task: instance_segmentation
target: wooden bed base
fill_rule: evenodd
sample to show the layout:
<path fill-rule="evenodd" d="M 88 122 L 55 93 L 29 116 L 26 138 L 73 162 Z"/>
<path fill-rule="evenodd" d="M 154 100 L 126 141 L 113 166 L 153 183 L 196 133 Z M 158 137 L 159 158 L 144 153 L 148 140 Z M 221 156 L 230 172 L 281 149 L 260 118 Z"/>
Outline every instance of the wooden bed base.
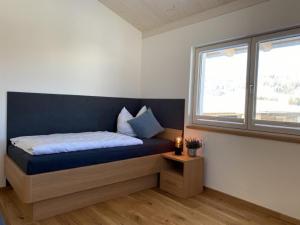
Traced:
<path fill-rule="evenodd" d="M 22 171 L 18 167 L 7 155 L 5 159 L 5 165 L 7 178 L 11 185 L 13 187 L 21 201 L 25 203 L 31 203 L 59 197 L 74 193 L 108 185 L 134 179 L 140 177 L 159 173 L 162 160 L 160 155 L 151 155 L 137 158 L 83 167 L 33 175 L 27 175 Z"/>
<path fill-rule="evenodd" d="M 161 169 L 163 161 L 161 155 L 154 155 L 125 160 L 102 164 L 84 167 L 34 175 L 26 175 L 7 155 L 5 158 L 5 169 L 7 178 L 14 190 L 19 200 L 18 205 L 25 215 L 35 220 L 39 220 L 76 209 L 80 208 L 106 200 L 157 186 L 158 181 L 157 176 Z"/>
<path fill-rule="evenodd" d="M 7 179 L 13 188 L 16 194 L 16 200 L 24 214 L 35 220 L 39 220 L 100 202 L 117 197 L 157 186 L 158 182 L 157 177 L 163 167 L 166 166 L 161 154 L 147 156 L 83 167 L 64 170 L 33 175 L 27 175 L 7 156 L 5 156 L 5 172 Z M 177 136 L 182 135 L 182 131 L 170 129 L 167 129 L 162 138 L 173 140 Z"/>
<path fill-rule="evenodd" d="M 21 212 L 23 216 L 31 220 L 36 221 L 48 218 L 57 215 L 81 208 L 86 207 L 98 203 L 111 199 L 124 196 L 133 193 L 143 190 L 155 187 L 157 186 L 157 180 L 158 182 L 157 174 L 151 175 L 127 181 L 121 182 L 92 189 L 63 196 L 33 203 L 27 204 L 23 202 L 19 199 L 17 195 L 14 196 L 14 200 L 16 204 Z"/>

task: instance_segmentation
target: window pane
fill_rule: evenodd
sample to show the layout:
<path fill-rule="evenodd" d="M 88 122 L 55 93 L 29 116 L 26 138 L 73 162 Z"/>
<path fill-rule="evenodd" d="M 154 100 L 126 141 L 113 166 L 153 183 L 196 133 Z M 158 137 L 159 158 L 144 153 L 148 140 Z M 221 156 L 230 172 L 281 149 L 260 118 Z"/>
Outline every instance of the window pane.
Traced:
<path fill-rule="evenodd" d="M 300 122 L 300 60 L 300 37 L 295 37 L 293 38 L 287 38 L 279 40 L 264 42 L 259 42 L 259 58 L 258 67 L 257 88 L 256 111 L 255 119 L 260 120 L 286 122 Z"/>
<path fill-rule="evenodd" d="M 248 45 L 245 44 L 237 46 L 213 51 L 202 52 L 200 56 L 201 63 L 200 78 L 199 92 L 200 96 L 198 102 L 198 109 L 197 114 L 204 116 L 212 116 L 219 117 L 244 119 L 245 115 L 245 104 L 246 86 L 247 72 L 248 50 Z"/>

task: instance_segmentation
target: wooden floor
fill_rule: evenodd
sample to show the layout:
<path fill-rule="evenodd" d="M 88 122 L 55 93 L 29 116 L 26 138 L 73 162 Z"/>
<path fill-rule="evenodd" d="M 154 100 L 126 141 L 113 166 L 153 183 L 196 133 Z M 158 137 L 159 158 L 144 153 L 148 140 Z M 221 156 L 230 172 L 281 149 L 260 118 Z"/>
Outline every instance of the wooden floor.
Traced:
<path fill-rule="evenodd" d="M 263 211 L 242 202 L 227 198 L 219 195 L 213 191 L 207 190 L 202 194 L 190 199 L 180 199 L 165 193 L 157 189 L 147 190 L 124 197 L 112 200 L 56 217 L 38 222 L 31 222 L 24 219 L 11 200 L 11 190 L 2 190 L 0 194 L 0 205 L 6 218 L 6 222 L 11 225 L 157 225 L 251 225 L 290 225 L 292 224 L 279 219 Z"/>

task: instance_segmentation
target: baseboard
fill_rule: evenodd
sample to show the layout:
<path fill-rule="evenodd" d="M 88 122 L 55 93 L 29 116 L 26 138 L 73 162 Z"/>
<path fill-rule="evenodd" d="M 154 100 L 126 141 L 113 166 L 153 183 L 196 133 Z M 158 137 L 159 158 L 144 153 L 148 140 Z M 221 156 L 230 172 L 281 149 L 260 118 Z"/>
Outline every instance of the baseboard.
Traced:
<path fill-rule="evenodd" d="M 267 208 L 263 207 L 247 201 L 233 196 L 225 193 L 208 187 L 204 187 L 206 192 L 208 192 L 216 196 L 216 197 L 223 198 L 229 201 L 232 201 L 247 205 L 248 207 L 257 211 L 262 212 L 271 216 L 279 219 L 296 225 L 300 225 L 300 220 L 283 214 Z"/>

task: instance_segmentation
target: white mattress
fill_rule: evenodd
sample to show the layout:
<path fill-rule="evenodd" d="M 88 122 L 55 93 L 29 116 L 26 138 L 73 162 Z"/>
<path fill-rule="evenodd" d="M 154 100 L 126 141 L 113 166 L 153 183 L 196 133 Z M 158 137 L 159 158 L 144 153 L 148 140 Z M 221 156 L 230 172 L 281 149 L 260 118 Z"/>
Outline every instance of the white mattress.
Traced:
<path fill-rule="evenodd" d="M 143 144 L 142 140 L 132 137 L 117 133 L 110 132 L 104 131 L 99 131 L 97 132 L 71 133 L 65 134 L 53 134 L 49 135 L 29 136 L 19 137 L 11 139 L 12 144 L 22 149 L 30 154 L 35 155 L 51 154 L 63 152 L 80 151 L 101 148 L 117 147 L 122 146 L 138 145 Z"/>

